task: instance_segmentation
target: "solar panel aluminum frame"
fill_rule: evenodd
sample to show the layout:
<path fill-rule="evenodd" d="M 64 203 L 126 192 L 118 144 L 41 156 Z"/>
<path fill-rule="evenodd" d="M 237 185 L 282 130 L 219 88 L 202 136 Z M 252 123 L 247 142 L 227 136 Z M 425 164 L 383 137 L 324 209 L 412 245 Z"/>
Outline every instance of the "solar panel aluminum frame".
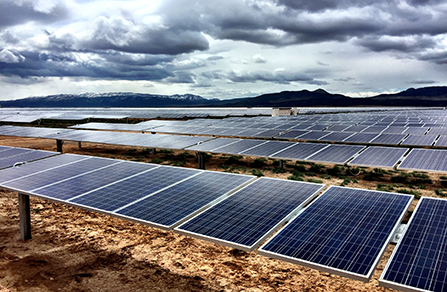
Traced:
<path fill-rule="evenodd" d="M 408 230 L 408 228 L 406 228 L 401 237 L 399 241 L 395 247 L 392 254 L 389 259 L 379 279 L 379 285 L 383 287 L 394 289 L 401 291 L 408 292 L 421 291 L 425 291 L 430 292 L 430 290 L 426 290 L 413 287 L 386 280 L 383 279 L 393 259 L 397 253 L 396 253 L 400 245 L 403 241 L 402 239 L 404 238 Z M 421 205 L 422 200 L 426 199 L 422 196 L 421 200 L 416 207 L 413 212 L 413 217 L 412 215 L 406 227 L 410 226 L 418 210 Z M 431 197 L 427 199 L 441 200 L 445 200 L 446 199 L 436 198 L 431 198 Z"/>
<path fill-rule="evenodd" d="M 144 220 L 139 219 L 125 215 L 117 213 L 120 210 L 130 205 L 138 202 L 172 187 L 190 179 L 205 172 L 205 170 L 201 170 L 201 172 L 195 175 L 189 177 L 166 187 L 150 194 L 133 202 L 114 210 L 111 214 L 115 217 L 126 220 L 156 228 L 167 231 L 172 230 L 182 224 L 203 212 L 207 209 L 217 204 L 248 185 L 255 181 L 257 177 L 249 175 L 245 175 L 241 174 L 241 176 L 252 177 L 250 180 L 227 192 L 223 194 L 219 197 L 203 206 L 192 213 L 186 216 L 170 226 Z M 222 174 L 224 172 L 218 172 Z M 211 171 L 206 171 L 207 172 L 213 172 Z"/>
<path fill-rule="evenodd" d="M 382 247 L 374 262 L 366 276 L 361 275 L 351 272 L 343 270 L 304 260 L 287 256 L 264 250 L 263 250 L 261 246 L 258 250 L 258 254 L 261 255 L 279 260 L 285 261 L 291 263 L 325 272 L 352 279 L 368 283 L 375 269 L 387 247 L 391 241 L 393 237 L 400 225 L 413 200 L 409 200 L 404 212 L 400 216 L 395 225 L 392 232 L 391 231 L 385 243 Z M 265 246 L 276 237 L 272 237 L 262 246 Z M 318 197 L 317 199 L 307 206 L 306 208 L 318 201 Z M 367 190 L 372 192 L 389 193 L 387 192 Z M 295 220 L 299 217 L 299 214 L 290 221 L 291 222 Z M 414 197 L 413 195 L 399 194 L 405 196 Z M 331 186 L 325 191 L 330 191 L 328 190 L 337 186 Z M 356 188 L 344 187 L 351 190 Z M 300 212 L 305 212 L 306 209 L 304 209 Z"/>
<path fill-rule="evenodd" d="M 303 202 L 299 205 L 280 221 L 274 226 L 265 234 L 252 245 L 250 246 L 239 244 L 225 240 L 219 239 L 204 235 L 180 229 L 178 227 L 174 229 L 174 233 L 175 232 L 182 235 L 194 237 L 203 240 L 226 246 L 244 251 L 251 252 L 255 249 L 264 241 L 279 229 L 283 225 L 288 222 L 293 218 L 297 216 L 303 209 L 303 207 L 313 201 L 326 186 L 324 184 Z M 231 195 L 232 196 L 236 194 L 249 186 L 257 180 L 255 180 L 248 184 L 247 184 Z M 182 224 L 187 222 L 200 215 L 200 213 L 182 223 Z M 303 182 L 299 182 L 301 183 L 318 185 L 314 183 Z M 274 178 L 270 178 L 268 179 L 281 180 Z"/>

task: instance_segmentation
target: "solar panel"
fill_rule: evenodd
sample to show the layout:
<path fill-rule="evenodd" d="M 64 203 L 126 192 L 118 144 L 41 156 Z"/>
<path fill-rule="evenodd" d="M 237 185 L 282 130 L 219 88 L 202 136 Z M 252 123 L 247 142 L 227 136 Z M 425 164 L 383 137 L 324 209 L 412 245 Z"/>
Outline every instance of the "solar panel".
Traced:
<path fill-rule="evenodd" d="M 341 142 L 343 141 L 354 134 L 355 133 L 349 132 L 331 132 L 331 133 L 319 139 L 320 141 L 337 142 Z"/>
<path fill-rule="evenodd" d="M 297 143 L 289 142 L 271 141 L 267 141 L 267 142 L 241 152 L 239 154 L 256 156 L 267 157 L 268 157 L 278 152 L 286 149 L 296 144 Z"/>
<path fill-rule="evenodd" d="M 380 285 L 386 287 L 406 291 L 445 291 L 447 287 L 447 242 L 446 238 L 447 224 L 447 200 L 423 197 L 414 211 L 403 236 L 398 243 L 394 250 L 392 255 L 379 280 Z"/>
<path fill-rule="evenodd" d="M 410 134 L 425 135 L 429 129 L 428 127 L 410 127 L 406 129 L 405 132 L 402 133 L 406 134 Z"/>
<path fill-rule="evenodd" d="M 391 238 L 413 200 L 414 196 L 332 186 L 321 195 L 301 213 L 259 249 L 258 254 L 290 262 L 366 282 L 370 279 L 373 271 Z"/>
<path fill-rule="evenodd" d="M 275 137 L 275 138 L 282 139 L 294 139 L 310 131 L 302 130 L 291 130 L 291 131 L 281 134 Z"/>
<path fill-rule="evenodd" d="M 159 192 L 137 201 L 115 212 L 132 220 L 163 229 L 171 229 L 182 223 L 207 207 L 212 205 L 227 196 L 229 192 L 254 179 L 254 176 L 238 175 L 226 173 L 212 172 L 204 172 L 200 174 Z"/>
<path fill-rule="evenodd" d="M 268 141 L 258 140 L 241 140 L 231 144 L 222 146 L 218 148 L 212 150 L 211 152 L 221 153 L 236 154 L 237 154 L 244 151 L 259 145 L 266 143 Z"/>
<path fill-rule="evenodd" d="M 306 160 L 321 162 L 338 163 L 345 163 L 355 155 L 365 148 L 365 146 L 343 145 L 338 145 L 332 144 L 327 147 L 316 153 L 306 158 Z"/>
<path fill-rule="evenodd" d="M 34 151 L 24 153 L 10 157 L 4 159 L 0 159 L 0 169 L 13 166 L 17 164 L 26 163 L 32 161 L 59 154 L 58 152 L 42 151 L 38 150 L 34 150 Z"/>
<path fill-rule="evenodd" d="M 438 136 L 428 135 L 419 135 L 411 134 L 401 143 L 401 145 L 416 146 L 431 146 L 434 142 L 437 137 Z"/>
<path fill-rule="evenodd" d="M 188 137 L 180 141 L 177 141 L 173 143 L 164 145 L 165 148 L 176 149 L 182 149 L 208 141 L 213 139 L 215 138 L 209 137 Z"/>
<path fill-rule="evenodd" d="M 434 146 L 439 147 L 447 147 L 447 136 L 439 136 L 438 141 L 437 139 Z"/>
<path fill-rule="evenodd" d="M 217 139 L 201 143 L 201 144 L 194 146 L 186 148 L 186 150 L 207 152 L 220 147 L 234 143 L 238 141 L 240 141 L 240 139 L 230 138 L 217 138 Z"/>
<path fill-rule="evenodd" d="M 238 133 L 237 136 L 240 137 L 252 137 L 257 134 L 264 131 L 263 129 L 255 129 L 251 128 L 253 129 L 247 129 L 243 131 Z"/>
<path fill-rule="evenodd" d="M 273 179 L 269 178 L 260 178 L 224 200 L 186 222 L 175 229 L 178 233 L 199 238 L 244 250 L 251 251 L 270 235 L 318 193 L 325 185 Z"/>
<path fill-rule="evenodd" d="M 28 192 L 38 188 L 44 186 L 81 174 L 94 170 L 98 168 L 117 163 L 117 160 L 92 157 L 90 158 L 76 161 L 76 162 L 59 167 L 50 169 L 28 176 L 16 179 L 2 183 L 2 186 L 15 190 Z"/>
<path fill-rule="evenodd" d="M 412 149 L 402 162 L 398 167 L 398 169 L 407 170 L 412 170 L 435 171 L 447 171 L 447 150 L 423 149 Z"/>
<path fill-rule="evenodd" d="M 37 162 L 33 162 L 21 165 L 11 168 L 0 171 L 0 183 L 4 182 L 21 177 L 32 174 L 55 167 L 57 167 L 83 159 L 87 159 L 87 157 L 78 155 L 68 154 L 61 154 L 63 155 L 58 155 L 41 160 Z"/>
<path fill-rule="evenodd" d="M 393 145 L 398 145 L 403 139 L 406 135 L 407 134 L 379 134 L 375 139 L 370 142 L 370 143 L 374 144 Z"/>
<path fill-rule="evenodd" d="M 266 130 L 264 131 L 253 135 L 253 137 L 266 138 L 271 138 L 277 135 L 282 131 L 280 130 Z"/>
<path fill-rule="evenodd" d="M 394 167 L 398 162 L 402 160 L 405 154 L 409 149 L 407 148 L 379 147 L 381 146 L 370 146 L 351 161 L 347 165 L 353 165 L 371 167 Z"/>
<path fill-rule="evenodd" d="M 201 171 L 197 170 L 165 166 L 161 166 L 135 176 L 119 181 L 118 182 L 77 197 L 70 199 L 69 202 L 89 208 L 99 210 L 110 212 L 133 202 L 155 192 L 194 175 L 201 173 Z"/>
<path fill-rule="evenodd" d="M 363 133 L 355 133 L 349 137 L 342 141 L 345 141 L 343 142 L 360 143 L 368 143 L 374 139 L 379 134 L 371 133 L 365 133 L 361 132 Z"/>
<path fill-rule="evenodd" d="M 299 140 L 318 140 L 329 134 L 330 134 L 330 132 L 322 131 L 310 131 L 298 137 Z"/>
<path fill-rule="evenodd" d="M 0 160 L 18 155 L 24 154 L 25 153 L 34 151 L 32 149 L 16 148 L 11 148 L 0 152 Z"/>
<path fill-rule="evenodd" d="M 0 146 L 0 152 L 11 149 L 14 147 L 3 146 Z"/>
<path fill-rule="evenodd" d="M 288 159 L 303 160 L 310 156 L 327 147 L 328 147 L 328 144 L 324 144 L 304 143 L 294 143 L 296 144 L 292 146 L 273 155 L 270 156 L 276 158 Z"/>
<path fill-rule="evenodd" d="M 54 199 L 63 200 L 67 200 L 93 190 L 110 184 L 137 174 L 157 167 L 156 165 L 124 161 L 119 161 L 117 164 L 109 165 L 105 167 L 64 180 L 60 182 L 32 190 L 34 194 Z"/>

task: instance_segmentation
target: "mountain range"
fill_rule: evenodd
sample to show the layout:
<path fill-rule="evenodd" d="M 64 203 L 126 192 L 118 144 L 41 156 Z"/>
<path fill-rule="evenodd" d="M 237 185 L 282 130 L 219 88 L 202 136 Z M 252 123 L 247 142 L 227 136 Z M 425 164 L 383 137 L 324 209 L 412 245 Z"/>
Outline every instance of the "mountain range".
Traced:
<path fill-rule="evenodd" d="M 127 92 L 64 94 L 25 98 L 16 100 L 0 101 L 0 106 L 5 107 L 206 107 L 319 107 L 380 106 L 413 106 L 442 107 L 447 106 L 447 87 L 426 87 L 417 89 L 411 88 L 395 94 L 385 94 L 364 98 L 354 98 L 340 94 L 333 94 L 321 89 L 313 91 L 304 90 L 298 91 L 286 91 L 261 95 L 256 97 L 228 99 L 227 100 L 207 99 L 197 95 L 188 94 L 178 95 L 159 95 Z"/>

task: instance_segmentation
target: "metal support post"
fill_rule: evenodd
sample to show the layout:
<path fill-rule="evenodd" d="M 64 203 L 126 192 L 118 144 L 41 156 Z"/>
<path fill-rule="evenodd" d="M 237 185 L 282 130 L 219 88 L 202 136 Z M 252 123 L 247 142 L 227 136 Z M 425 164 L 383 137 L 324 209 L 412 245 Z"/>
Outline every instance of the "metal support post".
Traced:
<path fill-rule="evenodd" d="M 82 148 L 82 142 L 79 141 L 78 144 L 78 148 Z"/>
<path fill-rule="evenodd" d="M 201 169 L 205 170 L 205 153 L 203 152 L 199 152 L 197 153 L 198 163 L 198 168 Z"/>
<path fill-rule="evenodd" d="M 63 151 L 62 147 L 63 143 L 63 141 L 61 140 L 56 140 L 57 148 L 57 152 L 58 152 L 62 153 Z"/>
<path fill-rule="evenodd" d="M 279 168 L 284 168 L 284 160 L 280 159 L 279 162 Z"/>
<path fill-rule="evenodd" d="M 156 148 L 152 148 L 152 154 L 155 155 L 156 155 Z"/>
<path fill-rule="evenodd" d="M 26 240 L 31 239 L 31 228 L 30 207 L 30 202 L 29 197 L 28 195 L 20 194 L 20 192 L 18 196 L 19 201 L 19 205 L 20 227 L 20 235 L 21 239 L 25 241 Z"/>

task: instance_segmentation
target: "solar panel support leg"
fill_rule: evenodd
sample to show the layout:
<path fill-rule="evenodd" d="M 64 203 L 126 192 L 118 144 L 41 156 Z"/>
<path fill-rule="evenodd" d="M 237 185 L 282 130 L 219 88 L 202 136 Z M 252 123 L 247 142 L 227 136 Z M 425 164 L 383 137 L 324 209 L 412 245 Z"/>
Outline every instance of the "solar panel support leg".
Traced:
<path fill-rule="evenodd" d="M 23 241 L 30 239 L 31 239 L 31 229 L 30 208 L 30 203 L 29 196 L 27 195 L 21 194 L 19 193 L 18 197 L 19 201 L 19 205 L 20 225 L 20 236 Z"/>
<path fill-rule="evenodd" d="M 156 155 L 156 148 L 152 148 L 152 154 L 155 155 Z"/>
<path fill-rule="evenodd" d="M 63 153 L 62 152 L 63 148 L 62 150 L 63 141 L 61 140 L 56 140 L 57 148 L 57 152 Z"/>
<path fill-rule="evenodd" d="M 280 159 L 282 160 L 279 160 L 279 168 L 282 168 L 280 169 L 284 168 L 284 160 Z"/>
<path fill-rule="evenodd" d="M 82 148 L 82 142 L 78 142 L 78 148 Z"/>
<path fill-rule="evenodd" d="M 201 169 L 205 170 L 205 153 L 203 152 L 199 152 L 197 153 L 198 161 L 198 168 Z"/>

